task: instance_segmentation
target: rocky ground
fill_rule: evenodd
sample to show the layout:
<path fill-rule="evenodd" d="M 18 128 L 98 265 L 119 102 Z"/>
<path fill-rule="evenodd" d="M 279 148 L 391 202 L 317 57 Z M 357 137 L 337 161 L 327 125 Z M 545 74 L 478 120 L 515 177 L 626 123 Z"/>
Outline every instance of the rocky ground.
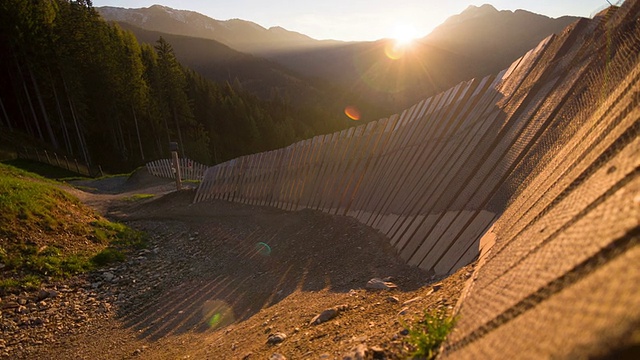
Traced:
<path fill-rule="evenodd" d="M 402 359 L 408 357 L 407 328 L 420 319 L 424 310 L 440 308 L 451 310 L 472 270 L 470 266 L 445 279 L 437 278 L 403 264 L 382 235 L 350 218 L 334 216 L 308 210 L 290 213 L 274 209 L 217 201 L 191 204 L 195 190 L 172 191 L 172 184 L 139 174 L 125 181 L 121 179 L 82 184 L 84 191 L 70 190 L 84 201 L 113 219 L 149 233 L 149 246 L 122 263 L 60 283 L 46 283 L 39 291 L 12 295 L 0 300 L 0 357 L 15 359 L 55 358 L 62 359 L 293 359 Z M 366 289 L 371 278 L 394 283 L 391 289 Z M 137 193 L 154 193 L 154 198 L 136 201 L 129 199 Z"/>

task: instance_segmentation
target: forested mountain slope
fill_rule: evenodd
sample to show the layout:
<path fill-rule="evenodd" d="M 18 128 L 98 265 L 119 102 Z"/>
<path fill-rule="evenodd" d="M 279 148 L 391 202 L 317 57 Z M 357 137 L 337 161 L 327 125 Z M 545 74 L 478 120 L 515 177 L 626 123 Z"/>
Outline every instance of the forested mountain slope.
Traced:
<path fill-rule="evenodd" d="M 318 133 L 333 131 L 348 124 L 348 117 L 336 110 L 333 118 L 325 108 L 296 107 L 276 94 L 269 100 L 261 99 L 228 82 L 212 82 L 180 64 L 171 43 L 159 38 L 151 44 L 139 44 L 132 33 L 104 21 L 87 1 L 43 1 L 9 0 L 0 3 L 0 125 L 2 131 L 26 133 L 49 144 L 50 148 L 79 158 L 89 163 L 100 164 L 108 171 L 122 171 L 131 169 L 151 159 L 168 156 L 168 141 L 179 141 L 182 155 L 204 163 L 214 163 L 245 154 L 283 146 Z"/>

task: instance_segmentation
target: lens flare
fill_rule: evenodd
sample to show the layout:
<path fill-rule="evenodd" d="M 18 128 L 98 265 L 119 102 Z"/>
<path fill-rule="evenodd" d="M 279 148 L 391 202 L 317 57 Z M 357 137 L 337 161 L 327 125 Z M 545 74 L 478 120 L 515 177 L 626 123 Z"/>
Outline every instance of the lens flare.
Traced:
<path fill-rule="evenodd" d="M 269 245 L 263 242 L 258 242 L 255 247 L 256 251 L 261 255 L 265 256 L 269 256 L 270 255 L 272 250 L 271 249 Z"/>
<path fill-rule="evenodd" d="M 235 320 L 232 308 L 222 301 L 218 300 L 209 300 L 204 302 L 202 309 L 203 319 L 210 329 L 215 329 L 221 328 L 232 324 Z"/>
<path fill-rule="evenodd" d="M 388 42 L 385 46 L 384 50 L 385 54 L 389 59 L 393 60 L 397 60 L 401 59 L 404 55 L 406 50 L 406 47 L 394 42 Z"/>
<path fill-rule="evenodd" d="M 360 112 L 355 106 L 351 106 L 351 105 L 345 108 L 344 112 L 346 116 L 353 120 L 360 120 L 361 116 Z"/>

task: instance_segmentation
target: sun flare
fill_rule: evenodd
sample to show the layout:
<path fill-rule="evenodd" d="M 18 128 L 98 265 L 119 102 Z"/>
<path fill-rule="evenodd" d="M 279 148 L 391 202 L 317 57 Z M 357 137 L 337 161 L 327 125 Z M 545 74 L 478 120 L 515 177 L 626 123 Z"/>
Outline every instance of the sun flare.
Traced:
<path fill-rule="evenodd" d="M 394 27 L 392 37 L 395 41 L 398 46 L 409 46 L 414 40 L 418 38 L 419 35 L 417 29 L 413 25 L 409 24 L 398 24 Z"/>

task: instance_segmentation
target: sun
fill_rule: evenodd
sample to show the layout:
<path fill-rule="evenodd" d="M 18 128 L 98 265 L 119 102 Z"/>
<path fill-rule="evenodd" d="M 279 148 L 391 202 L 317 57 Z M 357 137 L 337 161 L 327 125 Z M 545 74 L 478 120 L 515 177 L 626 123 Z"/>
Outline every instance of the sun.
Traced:
<path fill-rule="evenodd" d="M 413 41 L 417 39 L 419 35 L 417 29 L 411 24 L 405 23 L 400 24 L 396 24 L 393 29 L 392 37 L 395 41 L 396 45 L 401 46 L 407 46 L 412 45 Z"/>

